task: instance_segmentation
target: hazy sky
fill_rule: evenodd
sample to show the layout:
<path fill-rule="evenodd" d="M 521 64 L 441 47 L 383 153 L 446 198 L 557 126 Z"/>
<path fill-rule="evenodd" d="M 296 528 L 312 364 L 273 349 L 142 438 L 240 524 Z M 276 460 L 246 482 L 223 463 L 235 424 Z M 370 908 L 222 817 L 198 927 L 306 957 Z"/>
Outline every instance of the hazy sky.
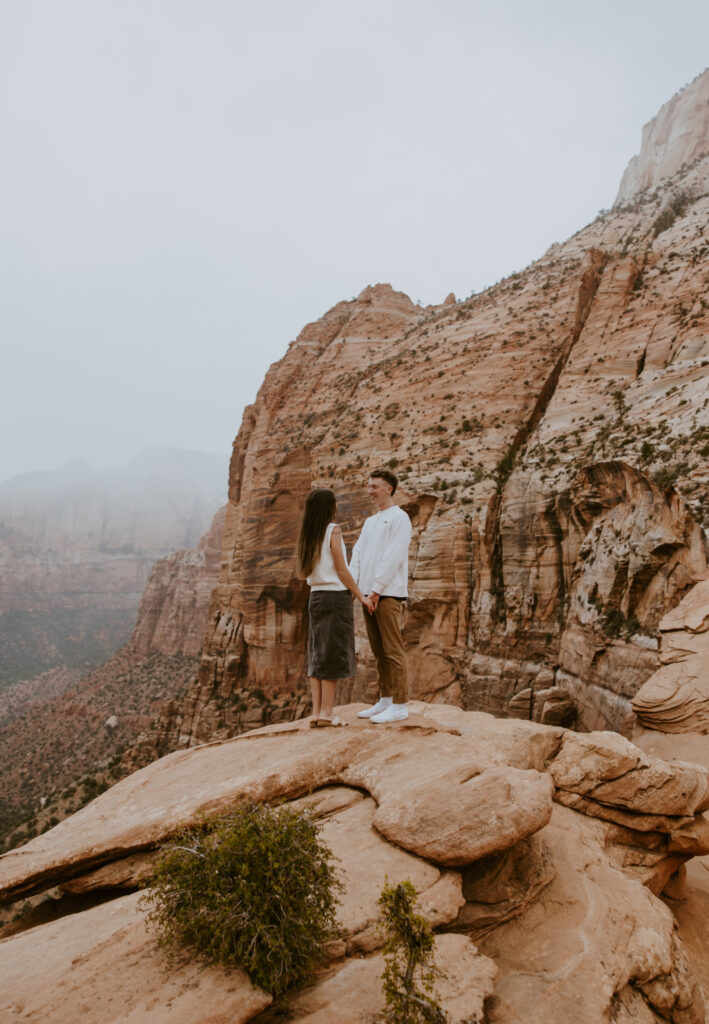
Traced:
<path fill-rule="evenodd" d="M 0 327 L 2 362 L 0 479 L 82 455 L 98 465 L 124 461 L 146 444 L 229 451 L 246 403 L 253 401 L 264 374 L 305 324 L 372 283 L 387 282 L 423 303 L 440 302 L 451 291 L 464 297 L 530 262 L 612 204 L 626 162 L 639 148 L 642 124 L 708 63 L 709 7 L 705 0 L 597 0 L 593 5 L 553 0 L 249 0 L 0 0 Z"/>

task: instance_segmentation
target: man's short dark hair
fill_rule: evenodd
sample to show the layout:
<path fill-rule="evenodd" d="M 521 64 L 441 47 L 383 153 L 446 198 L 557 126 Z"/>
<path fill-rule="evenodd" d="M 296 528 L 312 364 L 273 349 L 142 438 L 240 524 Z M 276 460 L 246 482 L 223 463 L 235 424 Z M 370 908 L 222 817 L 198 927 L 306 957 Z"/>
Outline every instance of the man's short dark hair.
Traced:
<path fill-rule="evenodd" d="M 369 475 L 369 479 L 378 478 L 382 479 L 392 487 L 392 496 L 395 492 L 399 481 L 397 476 L 392 472 L 385 468 L 378 468 L 371 471 Z"/>

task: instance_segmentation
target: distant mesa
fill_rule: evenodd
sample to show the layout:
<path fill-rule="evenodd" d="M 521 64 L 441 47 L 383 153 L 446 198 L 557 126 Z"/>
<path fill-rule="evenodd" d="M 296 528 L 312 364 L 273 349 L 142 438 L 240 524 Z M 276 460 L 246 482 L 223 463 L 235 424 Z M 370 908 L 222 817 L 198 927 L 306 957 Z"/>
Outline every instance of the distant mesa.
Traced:
<path fill-rule="evenodd" d="M 0 559 L 3 569 L 0 585 L 0 688 L 59 666 L 93 666 L 115 652 L 131 635 L 141 595 L 155 561 L 179 549 L 193 549 L 208 529 L 216 512 L 226 499 L 227 461 L 221 455 L 171 448 L 146 448 L 124 466 L 98 470 L 82 459 L 73 459 L 56 469 L 19 475 L 0 484 Z"/>

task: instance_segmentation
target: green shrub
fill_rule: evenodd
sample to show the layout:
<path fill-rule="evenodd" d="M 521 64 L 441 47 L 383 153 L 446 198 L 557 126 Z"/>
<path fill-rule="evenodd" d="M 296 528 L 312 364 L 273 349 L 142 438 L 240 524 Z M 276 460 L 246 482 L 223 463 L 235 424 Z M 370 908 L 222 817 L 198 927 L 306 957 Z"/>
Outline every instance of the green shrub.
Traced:
<path fill-rule="evenodd" d="M 639 457 L 641 464 L 645 465 L 653 461 L 655 454 L 655 448 L 648 440 L 644 440 L 641 445 Z"/>
<path fill-rule="evenodd" d="M 627 638 L 640 631 L 640 625 L 637 619 L 634 615 L 627 619 L 619 609 L 608 609 L 601 616 L 601 624 L 605 634 L 611 637 L 623 637 Z"/>
<path fill-rule="evenodd" d="M 514 467 L 515 457 L 514 446 L 510 445 L 503 456 L 496 466 L 495 473 L 497 481 L 497 493 L 501 492 Z"/>
<path fill-rule="evenodd" d="M 430 925 L 424 916 L 416 912 L 417 899 L 414 885 L 408 880 L 395 885 L 385 885 L 379 898 L 380 920 L 385 936 L 383 951 L 386 965 L 382 977 L 386 1008 L 380 1019 L 388 1024 L 446 1024 L 446 1017 L 436 997 L 434 987 L 437 974 L 433 956 L 434 936 Z"/>
<path fill-rule="evenodd" d="M 250 804 L 222 817 L 182 831 L 163 851 L 143 899 L 148 904 L 148 920 L 157 928 L 162 943 L 171 949 L 188 944 L 209 960 L 242 968 L 255 984 L 275 995 L 308 979 L 322 956 L 322 944 L 336 933 L 336 893 L 341 887 L 333 868 L 333 854 L 318 836 L 316 823 L 307 811 Z"/>
<path fill-rule="evenodd" d="M 680 192 L 672 198 L 659 215 L 655 221 L 653 227 L 655 237 L 672 226 L 677 218 L 682 216 L 685 211 L 692 203 L 692 196 L 685 192 Z"/>
<path fill-rule="evenodd" d="M 671 464 L 660 467 L 653 475 L 652 478 L 659 488 L 664 491 L 674 486 L 680 473 L 676 464 Z"/>

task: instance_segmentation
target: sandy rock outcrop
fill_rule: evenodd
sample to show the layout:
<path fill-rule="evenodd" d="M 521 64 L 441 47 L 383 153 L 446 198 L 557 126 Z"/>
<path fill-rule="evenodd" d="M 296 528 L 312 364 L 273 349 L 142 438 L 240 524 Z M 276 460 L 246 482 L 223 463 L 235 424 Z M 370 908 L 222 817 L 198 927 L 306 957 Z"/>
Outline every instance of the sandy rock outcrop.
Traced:
<path fill-rule="evenodd" d="M 640 724 L 645 728 L 674 733 L 709 733 L 709 577 L 695 586 L 673 611 L 669 612 L 660 623 L 660 667 L 640 689 L 633 699 L 633 708 Z"/>
<path fill-rule="evenodd" d="M 527 914 L 514 917 L 488 933 L 478 942 L 479 949 L 492 959 L 500 971 L 495 986 L 495 1004 L 489 1018 L 492 1023 L 521 1020 L 534 1024 L 552 1021 L 625 1022 L 685 1020 L 702 1024 L 705 1015 L 704 998 L 676 934 L 671 912 L 641 884 L 618 884 L 622 876 L 603 853 L 594 821 L 557 807 L 551 822 L 543 834 L 553 877 L 542 896 Z M 534 906 L 541 904 L 550 912 L 535 915 Z M 529 929 L 530 917 L 536 925 Z"/>
<path fill-rule="evenodd" d="M 679 92 L 663 106 L 655 117 L 643 127 L 641 152 L 632 158 L 624 173 L 616 200 L 616 204 L 628 201 L 639 192 L 655 186 L 664 179 L 673 175 L 684 165 L 689 165 L 709 152 L 709 68 Z"/>
<path fill-rule="evenodd" d="M 666 889 L 663 897 L 675 916 L 694 973 L 703 986 L 705 993 L 709 992 L 709 959 L 706 954 L 709 947 L 709 855 L 695 857 L 684 866 Z M 669 760 L 678 757 L 701 764 L 709 769 L 709 743 L 706 734 L 694 733 L 659 732 L 655 730 L 647 730 L 639 726 L 634 732 L 634 742 L 651 756 Z"/>
<path fill-rule="evenodd" d="M 238 972 L 227 973 L 182 959 L 168 973 L 133 893 L 116 898 L 116 886 L 138 886 L 157 845 L 179 827 L 244 799 L 287 799 L 309 804 L 322 822 L 323 836 L 337 857 L 344 883 L 339 938 L 328 946 L 329 963 L 310 987 L 287 997 L 290 1019 L 314 1024 L 353 1021 L 381 1009 L 382 936 L 377 919 L 377 898 L 384 882 L 410 878 L 435 929 L 440 999 L 453 1021 L 485 1018 L 491 1024 L 548 1024 L 550 1020 L 687 1022 L 705 1024 L 705 1003 L 668 909 L 655 895 L 691 856 L 695 846 L 672 850 L 673 833 L 704 821 L 700 810 L 708 803 L 709 769 L 700 765 L 672 764 L 644 753 L 613 733 L 580 735 L 557 727 L 463 711 L 453 706 L 417 704 L 409 721 L 386 730 L 356 718 L 357 705 L 341 709 L 347 728 L 311 731 L 305 723 L 275 725 L 234 739 L 176 752 L 123 780 L 73 817 L 0 859 L 0 892 L 5 900 L 62 883 L 66 890 L 103 900 L 100 905 L 2 939 L 1 1011 L 11 1019 L 69 1024 L 86 1004 L 89 1024 L 110 1024 L 120 1004 L 126 1020 L 177 1020 L 196 1012 L 207 1022 L 254 1019 L 271 1001 Z M 38 957 L 47 965 L 40 987 L 33 969 Z M 615 810 L 633 820 L 620 826 L 612 819 Z"/>
<path fill-rule="evenodd" d="M 692 838 L 692 826 L 702 829 L 702 812 L 709 804 L 709 770 L 696 765 L 670 764 L 648 756 L 612 732 L 581 735 L 563 729 L 467 712 L 451 707 L 414 705 L 415 714 L 403 728 L 382 731 L 355 717 L 356 706 L 343 712 L 351 724 L 344 730 L 311 730 L 303 723 L 272 726 L 229 741 L 173 753 L 125 779 L 55 828 L 0 858 L 0 901 L 9 901 L 94 872 L 112 861 L 125 873 L 132 857 L 150 849 L 200 814 L 219 813 L 240 797 L 258 800 L 295 799 L 326 786 L 343 785 L 368 792 L 377 803 L 372 826 L 399 848 L 447 867 L 461 865 L 506 851 L 543 828 L 551 815 L 552 797 L 591 816 L 625 826 L 626 834 L 613 825 L 611 845 L 647 845 L 646 833 L 652 832 L 653 862 L 667 858 L 675 868 L 684 858 L 703 851 L 703 832 Z M 672 836 L 683 829 L 682 850 L 672 850 Z"/>
<path fill-rule="evenodd" d="M 198 1020 L 203 1024 L 243 1024 L 271 1004 L 271 998 L 239 971 L 229 972 L 186 958 L 167 972 L 164 956 L 138 907 L 139 893 L 134 893 L 20 935 L 2 944 L 2 984 L 0 994 L 0 1018 L 7 1021 L 105 1024 L 119 1019 L 126 1024 L 174 1024 L 178 1021 Z M 37 984 L 37 963 L 41 963 L 41 984 Z"/>

